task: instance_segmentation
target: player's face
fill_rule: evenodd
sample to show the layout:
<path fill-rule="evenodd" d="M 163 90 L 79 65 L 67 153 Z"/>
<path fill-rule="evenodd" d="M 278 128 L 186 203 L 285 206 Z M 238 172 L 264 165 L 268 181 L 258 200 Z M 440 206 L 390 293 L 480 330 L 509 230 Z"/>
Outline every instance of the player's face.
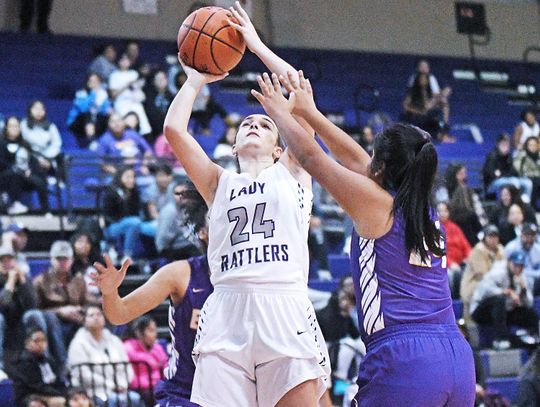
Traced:
<path fill-rule="evenodd" d="M 273 158 L 278 158 L 281 153 L 281 149 L 278 145 L 278 133 L 276 125 L 268 116 L 256 114 L 245 118 L 240 125 L 236 137 L 236 141 L 233 147 L 233 153 L 240 156 L 252 149 L 256 149 L 262 153 L 272 155 Z"/>

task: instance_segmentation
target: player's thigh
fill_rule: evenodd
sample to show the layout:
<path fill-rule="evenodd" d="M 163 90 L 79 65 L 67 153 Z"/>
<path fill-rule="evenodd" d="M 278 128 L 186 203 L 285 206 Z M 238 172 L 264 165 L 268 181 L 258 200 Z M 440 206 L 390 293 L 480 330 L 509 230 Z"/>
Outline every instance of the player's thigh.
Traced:
<path fill-rule="evenodd" d="M 326 390 L 326 386 L 325 382 L 326 374 L 320 367 L 316 358 L 308 359 L 302 359 L 283 357 L 257 366 L 255 370 L 258 402 L 260 407 L 272 407 L 277 405 L 281 407 L 290 406 L 316 406 L 318 400 Z"/>
<path fill-rule="evenodd" d="M 245 370 L 233 362 L 229 361 L 215 353 L 209 353 L 207 354 L 200 354 L 197 360 L 195 373 L 193 383 L 191 401 L 204 407 L 221 407 L 225 406 L 246 407 L 250 407 L 257 406 L 257 396 L 254 378 L 250 378 Z"/>

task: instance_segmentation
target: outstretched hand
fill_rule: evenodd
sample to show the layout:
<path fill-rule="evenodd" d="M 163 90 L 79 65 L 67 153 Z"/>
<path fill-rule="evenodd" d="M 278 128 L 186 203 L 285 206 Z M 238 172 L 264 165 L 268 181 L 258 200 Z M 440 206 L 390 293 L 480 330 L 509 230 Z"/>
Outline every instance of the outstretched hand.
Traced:
<path fill-rule="evenodd" d="M 94 283 L 100 290 L 103 295 L 107 295 L 115 293 L 125 277 L 128 268 L 131 264 L 131 259 L 126 259 L 119 270 L 115 268 L 110 258 L 106 253 L 103 257 L 105 261 L 105 265 L 95 261 L 94 266 L 98 272 L 91 274 Z"/>
<path fill-rule="evenodd" d="M 208 73 L 204 73 L 200 72 L 184 63 L 181 58 L 180 53 L 178 53 L 178 59 L 181 66 L 186 75 L 189 80 L 194 81 L 199 84 L 206 84 L 218 81 L 223 79 L 230 74 L 227 72 L 223 74 L 219 75 L 210 74 Z"/>
<path fill-rule="evenodd" d="M 278 76 L 280 81 L 288 92 L 295 95 L 294 104 L 291 112 L 301 117 L 305 117 L 308 112 L 311 111 L 316 110 L 316 107 L 313 95 L 313 91 L 309 79 L 305 78 L 302 70 L 300 70 L 297 77 L 294 72 L 288 71 L 286 78 L 282 75 Z"/>
<path fill-rule="evenodd" d="M 289 94 L 289 99 L 285 98 L 282 92 L 280 83 L 277 76 L 274 72 L 271 77 L 266 72 L 261 76 L 256 77 L 262 93 L 252 89 L 251 93 L 259 102 L 270 117 L 271 117 L 275 114 L 284 112 L 291 113 L 292 110 L 295 103 L 295 94 L 293 93 Z"/>
<path fill-rule="evenodd" d="M 234 7 L 230 7 L 229 9 L 237 21 L 237 23 L 228 18 L 228 23 L 234 28 L 241 33 L 245 41 L 247 46 L 250 51 L 254 52 L 262 45 L 263 45 L 262 41 L 257 33 L 255 28 L 251 21 L 247 12 L 243 9 L 237 0 Z"/>

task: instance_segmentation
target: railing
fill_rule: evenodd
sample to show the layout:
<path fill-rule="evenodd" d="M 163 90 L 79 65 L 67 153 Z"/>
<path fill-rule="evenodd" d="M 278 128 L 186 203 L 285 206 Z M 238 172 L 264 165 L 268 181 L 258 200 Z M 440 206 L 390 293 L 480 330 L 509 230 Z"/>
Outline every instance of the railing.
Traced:
<path fill-rule="evenodd" d="M 125 362 L 91 363 L 80 363 L 71 366 L 68 379 L 71 386 L 82 386 L 88 391 L 89 395 L 104 394 L 108 397 L 119 389 L 125 390 L 126 401 L 116 398 L 116 407 L 122 407 L 126 405 L 129 407 L 138 407 L 139 404 L 134 402 L 130 396 L 128 390 L 137 392 L 147 405 L 153 405 L 154 401 L 153 394 L 154 389 L 152 381 L 152 370 L 149 364 L 143 361 L 129 361 Z M 143 388 L 139 378 L 145 376 L 150 387 Z"/>

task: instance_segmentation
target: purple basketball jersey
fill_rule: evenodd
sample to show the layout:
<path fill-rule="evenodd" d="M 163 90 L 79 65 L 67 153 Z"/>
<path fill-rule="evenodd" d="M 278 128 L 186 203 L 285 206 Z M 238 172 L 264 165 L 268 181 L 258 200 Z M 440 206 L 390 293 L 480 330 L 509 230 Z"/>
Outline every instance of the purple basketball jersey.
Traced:
<path fill-rule="evenodd" d="M 183 301 L 175 306 L 171 302 L 169 308 L 169 327 L 172 343 L 172 352 L 168 366 L 165 371 L 166 380 L 157 383 L 155 394 L 156 402 L 161 406 L 174 406 L 191 407 L 196 405 L 189 402 L 195 368 L 192 356 L 192 351 L 197 330 L 200 311 L 205 301 L 213 291 L 213 287 L 210 282 L 210 274 L 206 256 L 188 258 L 191 269 L 190 281 Z"/>
<path fill-rule="evenodd" d="M 401 324 L 421 323 L 426 324 L 455 324 L 446 268 L 446 258 L 430 254 L 427 263 L 422 263 L 418 255 L 409 255 L 405 245 L 405 223 L 399 212 L 395 217 L 391 230 L 379 239 L 364 239 L 353 232 L 351 243 L 351 265 L 357 300 L 357 309 L 363 341 L 369 340 L 370 335 L 385 328 Z"/>

